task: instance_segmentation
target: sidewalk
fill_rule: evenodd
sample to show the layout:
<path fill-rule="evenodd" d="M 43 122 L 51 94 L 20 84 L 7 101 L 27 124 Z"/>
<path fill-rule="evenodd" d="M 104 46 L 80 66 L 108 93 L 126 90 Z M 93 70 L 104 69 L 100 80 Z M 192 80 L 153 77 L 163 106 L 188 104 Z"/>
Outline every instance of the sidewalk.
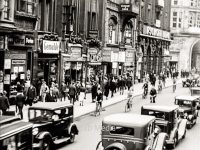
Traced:
<path fill-rule="evenodd" d="M 74 109 L 74 118 L 77 119 L 82 116 L 89 114 L 95 111 L 96 104 L 94 103 L 92 103 L 91 93 L 87 93 L 86 96 L 86 100 L 84 102 L 84 106 L 80 106 L 80 104 L 79 102 L 75 102 Z M 114 97 L 111 98 L 110 95 L 110 93 L 107 101 L 105 97 L 103 99 L 103 108 L 113 105 L 122 101 L 126 99 L 127 97 L 127 90 L 125 90 L 124 95 L 120 95 L 120 92 L 114 93 Z M 142 95 L 143 92 L 142 85 L 143 87 L 143 83 L 139 83 L 134 85 L 134 96 Z M 24 120 L 27 121 L 28 119 L 28 107 L 30 106 L 26 106 L 23 108 L 24 116 Z M 171 78 L 167 78 L 166 81 L 166 87 L 172 86 L 172 80 Z M 15 105 L 13 106 L 11 106 L 9 110 L 11 111 L 15 110 Z M 182 79 L 180 78 L 178 79 L 177 80 L 177 84 L 178 84 L 182 82 Z M 155 86 L 156 88 L 158 87 L 158 83 L 157 81 Z M 69 100 L 67 100 L 66 103 L 69 103 Z M 150 86 L 149 89 L 151 88 Z"/>

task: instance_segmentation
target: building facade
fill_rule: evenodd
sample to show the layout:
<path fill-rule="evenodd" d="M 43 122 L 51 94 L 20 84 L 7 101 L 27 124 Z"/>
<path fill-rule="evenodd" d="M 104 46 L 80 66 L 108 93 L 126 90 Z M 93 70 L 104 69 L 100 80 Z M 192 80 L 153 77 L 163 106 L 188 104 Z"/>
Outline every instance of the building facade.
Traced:
<path fill-rule="evenodd" d="M 192 70 L 200 72 L 200 53 L 199 49 L 200 43 L 200 35 L 199 37 L 200 31 L 200 1 L 198 0 L 172 0 L 171 11 L 171 32 L 173 33 L 173 37 L 174 39 L 170 47 L 170 54 L 172 57 L 170 61 L 170 63 L 171 69 L 175 69 L 179 71 L 179 72 L 182 70 L 186 71 L 190 71 Z"/>
<path fill-rule="evenodd" d="M 167 54 L 169 50 L 170 40 L 171 42 L 170 29 L 170 16 L 171 4 L 171 0 L 147 0 L 145 1 L 140 1 L 140 7 L 139 26 L 138 35 L 139 33 L 138 44 L 138 58 L 137 56 L 138 61 L 137 74 L 139 79 L 143 79 L 144 78 L 146 74 L 150 74 L 151 73 L 159 75 L 163 70 L 166 66 L 168 55 Z"/>

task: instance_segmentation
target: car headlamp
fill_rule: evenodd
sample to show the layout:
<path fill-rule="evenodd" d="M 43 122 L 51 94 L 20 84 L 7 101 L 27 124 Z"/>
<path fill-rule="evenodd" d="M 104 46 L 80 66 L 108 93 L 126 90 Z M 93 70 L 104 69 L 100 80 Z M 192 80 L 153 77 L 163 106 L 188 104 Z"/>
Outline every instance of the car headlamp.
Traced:
<path fill-rule="evenodd" d="M 39 131 L 39 129 L 38 128 L 34 128 L 32 131 L 33 136 L 34 135 L 37 135 Z"/>
<path fill-rule="evenodd" d="M 192 120 L 192 117 L 194 116 L 190 115 L 188 116 L 188 120 Z"/>

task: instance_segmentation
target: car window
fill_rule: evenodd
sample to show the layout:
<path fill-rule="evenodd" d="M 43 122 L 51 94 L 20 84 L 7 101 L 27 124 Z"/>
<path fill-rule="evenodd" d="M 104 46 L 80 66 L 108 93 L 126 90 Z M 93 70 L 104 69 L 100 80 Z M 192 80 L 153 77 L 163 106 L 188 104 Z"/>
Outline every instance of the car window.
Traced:
<path fill-rule="evenodd" d="M 134 136 L 134 128 L 123 127 L 119 126 L 111 126 L 110 131 L 111 134 L 115 134 L 128 135 Z"/>
<path fill-rule="evenodd" d="M 189 106 L 190 108 L 191 104 L 191 101 L 185 100 L 176 100 L 176 104 L 180 106 Z"/>
<path fill-rule="evenodd" d="M 30 109 L 29 111 L 30 117 L 29 115 L 29 120 L 33 120 L 44 121 L 51 121 L 52 119 L 52 117 L 54 114 L 52 111 L 48 110 L 32 109 Z"/>

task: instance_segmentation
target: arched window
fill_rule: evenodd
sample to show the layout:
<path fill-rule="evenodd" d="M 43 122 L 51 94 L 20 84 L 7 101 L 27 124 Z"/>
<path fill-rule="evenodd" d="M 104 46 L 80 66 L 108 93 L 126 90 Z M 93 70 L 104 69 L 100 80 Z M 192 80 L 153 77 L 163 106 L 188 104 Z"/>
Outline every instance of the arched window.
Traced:
<path fill-rule="evenodd" d="M 125 26 L 124 29 L 124 42 L 127 44 L 131 44 L 132 40 L 132 29 L 133 27 L 131 21 L 128 21 Z"/>
<path fill-rule="evenodd" d="M 116 38 L 117 26 L 117 22 L 114 18 L 110 18 L 109 21 L 109 36 L 108 43 L 113 44 L 117 43 L 116 42 Z"/>

